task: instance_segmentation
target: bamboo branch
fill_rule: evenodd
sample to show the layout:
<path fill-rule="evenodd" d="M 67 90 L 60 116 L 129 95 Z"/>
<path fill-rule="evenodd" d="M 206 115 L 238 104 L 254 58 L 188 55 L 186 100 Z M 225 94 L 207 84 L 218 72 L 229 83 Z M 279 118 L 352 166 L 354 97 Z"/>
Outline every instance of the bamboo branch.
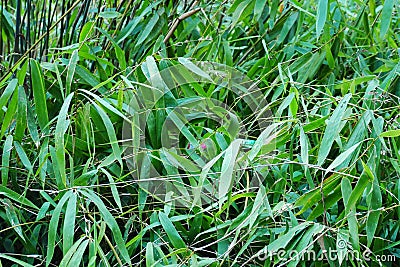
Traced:
<path fill-rule="evenodd" d="M 176 29 L 181 21 L 182 21 L 191 16 L 201 10 L 199 9 L 201 8 L 197 8 L 193 10 L 191 10 L 183 14 L 176 19 L 175 20 L 168 33 L 164 39 L 164 43 L 166 44 L 171 37 L 173 33 Z"/>

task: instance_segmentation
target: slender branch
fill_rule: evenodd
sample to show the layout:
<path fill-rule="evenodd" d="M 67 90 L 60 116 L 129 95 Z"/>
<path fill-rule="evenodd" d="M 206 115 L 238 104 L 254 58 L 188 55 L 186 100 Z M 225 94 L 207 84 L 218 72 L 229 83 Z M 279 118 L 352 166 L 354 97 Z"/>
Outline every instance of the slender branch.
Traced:
<path fill-rule="evenodd" d="M 197 8 L 193 10 L 191 10 L 183 14 L 175 20 L 169 31 L 164 39 L 164 43 L 166 44 L 171 37 L 174 32 L 178 26 L 180 22 L 191 16 L 201 10 L 199 9 L 201 8 Z"/>

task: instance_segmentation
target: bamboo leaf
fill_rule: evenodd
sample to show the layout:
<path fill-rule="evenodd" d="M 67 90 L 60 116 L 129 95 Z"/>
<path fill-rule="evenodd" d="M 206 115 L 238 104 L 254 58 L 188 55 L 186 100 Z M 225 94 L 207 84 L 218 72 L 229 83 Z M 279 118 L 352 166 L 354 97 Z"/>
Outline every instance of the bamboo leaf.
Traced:
<path fill-rule="evenodd" d="M 69 250 L 73 244 L 73 240 L 75 231 L 75 225 L 77 197 L 76 193 L 73 193 L 70 197 L 68 201 L 66 210 L 63 228 L 63 254 L 66 255 L 66 254 Z"/>
<path fill-rule="evenodd" d="M 121 150 L 119 146 L 114 127 L 109 117 L 105 111 L 100 107 L 97 104 L 93 103 L 93 105 L 99 114 L 103 122 L 106 129 L 111 146 L 114 154 L 116 158 L 122 167 L 122 161 L 121 154 L 122 154 Z"/>
<path fill-rule="evenodd" d="M 325 172 L 326 173 L 327 173 L 334 169 L 341 164 L 352 154 L 354 150 L 358 148 L 358 146 L 363 142 L 359 142 L 348 149 L 339 155 L 328 167 Z"/>
<path fill-rule="evenodd" d="M 148 242 L 146 246 L 146 267 L 151 267 L 153 266 L 155 262 L 154 258 L 153 245 L 151 242 Z"/>
<path fill-rule="evenodd" d="M 4 200 L 3 198 L 3 204 L 6 212 L 6 216 L 7 216 L 9 222 L 13 228 L 13 229 L 24 242 L 26 241 L 19 221 L 18 216 L 12 203 L 9 199 L 5 198 Z"/>
<path fill-rule="evenodd" d="M 188 69 L 194 73 L 212 82 L 212 78 L 205 72 L 189 60 L 186 58 L 181 57 L 177 59 L 179 60 L 178 61 Z"/>
<path fill-rule="evenodd" d="M 256 0 L 254 8 L 254 20 L 257 21 L 259 20 L 264 10 L 264 8 L 267 2 L 267 0 Z"/>
<path fill-rule="evenodd" d="M 397 130 L 391 130 L 384 132 L 383 131 L 380 135 L 380 137 L 396 137 L 400 136 L 400 129 L 395 129 Z"/>
<path fill-rule="evenodd" d="M 8 102 L 11 96 L 17 87 L 18 83 L 18 80 L 16 79 L 12 79 L 5 89 L 2 94 L 0 98 L 0 119 L 2 119 L 3 115 L 3 108 Z"/>
<path fill-rule="evenodd" d="M 73 79 L 77 63 L 79 59 L 78 52 L 77 48 L 76 50 L 74 50 L 71 56 L 69 63 L 67 67 L 66 88 L 66 94 L 64 95 L 69 95 L 71 92 L 71 88 L 73 81 Z"/>
<path fill-rule="evenodd" d="M 121 14 L 119 12 L 115 11 L 103 11 L 99 13 L 99 16 L 106 19 L 114 19 L 120 16 Z"/>
<path fill-rule="evenodd" d="M 84 240 L 79 246 L 76 251 L 73 255 L 69 263 L 68 262 L 68 267 L 72 267 L 79 266 L 81 262 L 85 251 L 87 246 L 88 246 L 89 240 Z"/>
<path fill-rule="evenodd" d="M 30 264 L 15 258 L 7 255 L 3 253 L 0 253 L 0 258 L 1 258 L 11 261 L 20 265 L 24 267 L 33 267 L 35 266 Z"/>
<path fill-rule="evenodd" d="M 33 167 L 29 159 L 24 150 L 18 141 L 14 141 L 14 146 L 21 161 L 25 168 L 31 173 L 33 172 Z"/>
<path fill-rule="evenodd" d="M 55 248 L 57 231 L 58 229 L 58 224 L 60 217 L 62 209 L 65 203 L 70 197 L 73 193 L 70 189 L 63 196 L 60 200 L 53 212 L 49 225 L 48 234 L 48 242 L 46 260 L 46 266 L 49 266 L 53 257 Z"/>
<path fill-rule="evenodd" d="M 71 258 L 76 252 L 81 243 L 84 241 L 85 237 L 83 236 L 72 245 L 68 251 L 64 256 L 61 261 L 59 265 L 59 267 L 64 267 L 68 266 L 69 261 L 70 263 Z"/>
<path fill-rule="evenodd" d="M 233 185 L 234 181 L 233 173 L 235 168 L 236 163 L 236 159 L 238 155 L 242 142 L 242 140 L 234 140 L 226 150 L 225 149 L 224 157 L 221 168 L 221 174 L 219 179 L 218 194 L 219 201 L 219 205 L 221 208 L 226 196 L 231 189 Z"/>
<path fill-rule="evenodd" d="M 319 0 L 318 3 L 317 11 L 316 30 L 317 38 L 320 36 L 325 24 L 327 19 L 328 9 L 329 0 Z"/>
<path fill-rule="evenodd" d="M 113 197 L 117 205 L 120 210 L 121 214 L 123 212 L 122 207 L 121 201 L 119 195 L 118 190 L 116 186 L 115 182 L 112 176 L 108 171 L 103 168 L 99 169 L 104 173 L 105 173 L 109 181 L 109 183 Z"/>
<path fill-rule="evenodd" d="M 67 116 L 68 110 L 73 96 L 73 92 L 67 96 L 60 110 L 57 121 L 55 132 L 55 154 L 56 158 L 54 163 L 56 167 L 60 174 L 62 184 L 65 188 L 67 186 L 66 181 L 67 179 L 65 165 L 64 139 L 64 135 L 66 132 L 69 125 L 69 120 L 67 120 Z"/>
<path fill-rule="evenodd" d="M 378 226 L 381 211 L 380 210 L 382 207 L 382 195 L 379 183 L 377 178 L 374 174 L 373 178 L 375 179 L 373 181 L 371 190 L 367 198 L 367 202 L 370 212 L 368 213 L 366 225 L 367 241 L 367 246 L 370 247 L 375 236 L 374 236 Z"/>
<path fill-rule="evenodd" d="M 114 39 L 105 31 L 103 29 L 95 27 L 98 30 L 104 35 L 108 38 L 114 47 L 116 56 L 120 65 L 121 70 L 125 70 L 126 68 L 126 63 L 125 54 L 124 52 Z"/>
<path fill-rule="evenodd" d="M 27 101 L 26 97 L 25 90 L 22 86 L 19 86 L 18 91 L 18 105 L 17 110 L 16 125 L 15 130 L 14 139 L 20 142 L 25 135 L 25 131 L 27 127 Z"/>
<path fill-rule="evenodd" d="M 10 130 L 9 128 L 12 124 L 13 120 L 16 115 L 16 112 L 18 104 L 18 92 L 15 92 L 12 97 L 7 107 L 7 109 L 1 125 L 1 128 L 0 139 L 3 137 L 6 132 Z"/>
<path fill-rule="evenodd" d="M 3 186 L 0 186 L 0 195 L 3 195 L 21 204 L 32 208 L 36 210 L 39 210 L 39 208 L 29 200 L 15 192 Z"/>
<path fill-rule="evenodd" d="M 43 76 L 40 69 L 39 63 L 35 60 L 31 59 L 30 61 L 31 67 L 31 72 L 32 86 L 34 98 L 35 107 L 38 119 L 39 125 L 42 131 L 46 132 L 47 134 L 48 130 L 46 127 L 49 121 L 47 108 L 45 88 L 44 85 Z"/>
<path fill-rule="evenodd" d="M 84 190 L 79 190 L 80 193 L 85 196 L 89 199 L 95 204 L 99 211 L 102 217 L 110 229 L 113 234 L 113 237 L 116 243 L 117 247 L 126 263 L 130 265 L 131 265 L 131 263 L 129 255 L 127 250 L 125 246 L 125 243 L 118 225 L 112 214 L 109 211 L 100 198 L 93 192 L 89 190 L 83 189 Z"/>
<path fill-rule="evenodd" d="M 346 94 L 340 102 L 337 107 L 334 111 L 332 115 L 326 123 L 326 128 L 320 146 L 318 153 L 318 165 L 320 166 L 323 164 L 329 153 L 333 143 L 341 128 L 340 127 L 341 121 L 343 117 L 349 101 L 351 97 L 351 94 Z"/>
<path fill-rule="evenodd" d="M 383 6 L 381 17 L 380 34 L 379 36 L 381 40 L 382 39 L 384 38 L 387 32 L 390 27 L 394 5 L 396 0 L 385 0 Z"/>
<path fill-rule="evenodd" d="M 344 179 L 343 177 L 341 184 L 341 188 L 343 200 L 345 207 L 345 212 L 349 226 L 349 230 L 351 238 L 351 241 L 354 249 L 358 251 L 360 247 L 359 242 L 358 229 L 358 225 L 355 212 L 355 207 L 353 206 L 349 206 L 349 199 L 351 195 L 352 191 L 352 189 L 351 184 L 349 179 L 345 177 Z"/>
<path fill-rule="evenodd" d="M 154 28 L 160 18 L 158 14 L 157 13 L 153 13 L 151 18 L 146 25 L 146 27 L 140 33 L 137 39 L 137 41 L 136 46 L 143 45 L 150 33 Z"/>
<path fill-rule="evenodd" d="M 159 217 L 158 215 L 161 224 L 165 231 L 168 236 L 170 243 L 171 241 L 172 246 L 178 249 L 182 248 L 186 248 L 185 242 L 183 240 L 170 220 L 167 215 L 162 212 L 159 212 Z"/>
<path fill-rule="evenodd" d="M 2 185 L 6 187 L 8 183 L 9 166 L 10 160 L 10 156 L 12 148 L 13 142 L 13 137 L 12 135 L 8 135 L 5 142 L 3 146 L 2 158 L 1 163 L 2 165 L 1 169 Z"/>
<path fill-rule="evenodd" d="M 285 234 L 279 237 L 267 246 L 267 251 L 271 251 L 275 252 L 282 248 L 285 248 L 298 232 L 301 231 L 309 226 L 310 223 L 308 222 L 304 222 L 304 223 L 297 225 L 292 228 Z"/>
<path fill-rule="evenodd" d="M 356 203 L 359 199 L 364 191 L 368 184 L 370 184 L 373 179 L 373 177 L 371 177 L 372 173 L 369 167 L 363 162 L 362 163 L 362 164 L 364 168 L 364 173 L 362 174 L 350 196 L 347 205 L 350 207 L 354 207 Z"/>

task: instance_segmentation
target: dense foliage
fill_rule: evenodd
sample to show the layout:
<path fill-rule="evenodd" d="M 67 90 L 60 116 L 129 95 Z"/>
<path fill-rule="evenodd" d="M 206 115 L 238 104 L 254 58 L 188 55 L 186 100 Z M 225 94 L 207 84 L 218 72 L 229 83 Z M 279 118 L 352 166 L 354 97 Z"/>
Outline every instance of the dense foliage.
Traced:
<path fill-rule="evenodd" d="M 308 1 L 278 0 L 194 1 L 156 0 L 75 1 L 69 0 L 1 0 L 0 10 L 0 153 L 1 157 L 0 214 L 0 265 L 45 266 L 324 266 L 351 266 L 377 264 L 394 267 L 400 256 L 400 104 L 400 29 L 399 2 L 395 0 L 378 1 L 316 0 Z M 250 107 L 243 96 L 252 92 L 244 86 L 240 95 L 219 84 L 187 79 L 190 75 L 209 78 L 194 62 L 208 62 L 235 69 L 257 85 L 257 93 L 262 96 L 256 109 Z M 199 188 L 210 194 L 209 201 L 182 204 L 170 194 L 161 199 L 137 184 L 137 178 L 150 177 L 150 164 L 161 181 L 171 180 L 182 185 L 178 190 L 186 192 L 184 188 Z M 132 107 L 132 99 L 150 100 L 157 91 L 164 88 L 163 71 L 176 67 L 185 73 L 187 84 L 174 88 L 152 103 L 152 109 L 138 113 Z M 210 116 L 194 112 L 172 117 L 170 112 L 183 105 L 190 109 L 202 99 L 210 99 L 225 106 L 231 115 L 219 124 Z M 166 149 L 163 145 L 163 124 L 171 119 L 179 128 L 178 148 Z M 300 255 L 312 250 L 321 259 L 316 261 L 292 256 L 294 251 Z M 258 123 L 268 109 L 268 127 L 263 128 Z M 137 166 L 129 160 L 141 153 L 143 161 Z M 336 250 L 336 258 L 328 257 L 326 251 Z M 262 182 L 253 187 L 249 181 L 256 178 Z M 267 254 L 282 250 L 287 254 Z M 145 115 L 145 129 L 140 125 Z M 358 257 L 345 257 L 355 252 Z"/>

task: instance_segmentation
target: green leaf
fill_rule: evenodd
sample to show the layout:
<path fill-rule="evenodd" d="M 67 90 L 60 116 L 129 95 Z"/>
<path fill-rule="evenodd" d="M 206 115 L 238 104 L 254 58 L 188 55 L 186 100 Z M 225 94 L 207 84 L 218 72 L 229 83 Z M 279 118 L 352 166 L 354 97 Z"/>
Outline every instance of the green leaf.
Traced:
<path fill-rule="evenodd" d="M 60 173 L 62 185 L 65 187 L 67 186 L 66 181 L 67 178 L 66 173 L 65 163 L 64 140 L 64 135 L 66 132 L 69 125 L 69 121 L 67 118 L 68 111 L 72 98 L 74 94 L 72 93 L 67 96 L 60 110 L 57 121 L 55 132 L 55 153 L 56 155 L 55 166 Z"/>
<path fill-rule="evenodd" d="M 24 267 L 35 267 L 35 266 L 28 263 L 22 261 L 13 257 L 7 255 L 3 253 L 0 253 L 0 258 L 6 259 L 13 262 L 18 264 Z M 1 265 L 1 261 L 0 263 Z"/>
<path fill-rule="evenodd" d="M 260 18 L 264 10 L 264 8 L 267 2 L 267 0 L 256 0 L 254 8 L 254 21 L 258 21 Z"/>
<path fill-rule="evenodd" d="M 346 94 L 340 102 L 337 107 L 334 111 L 332 115 L 326 123 L 326 128 L 320 146 L 318 154 L 318 165 L 320 166 L 323 164 L 329 153 L 333 143 L 339 133 L 341 121 L 343 117 L 349 101 L 351 97 L 351 94 Z"/>
<path fill-rule="evenodd" d="M 115 11 L 104 11 L 99 13 L 99 16 L 106 19 L 113 19 L 118 17 L 122 15 L 119 12 Z"/>
<path fill-rule="evenodd" d="M 172 151 L 162 148 L 160 151 L 165 157 L 170 165 L 180 168 L 186 172 L 191 173 L 196 173 L 200 171 L 199 167 L 190 160 L 189 160 L 184 157 L 179 155 Z"/>
<path fill-rule="evenodd" d="M 92 74 L 88 69 L 83 66 L 79 64 L 76 67 L 75 71 L 78 76 L 81 77 L 84 82 L 89 85 L 95 88 L 99 87 L 98 89 L 100 93 L 105 93 L 106 91 L 106 89 L 102 86 L 100 86 L 100 83 L 97 77 Z"/>
<path fill-rule="evenodd" d="M 25 168 L 31 173 L 33 172 L 33 167 L 29 159 L 24 150 L 18 141 L 14 141 L 14 146 L 21 161 Z"/>
<path fill-rule="evenodd" d="M 328 210 L 339 201 L 342 197 L 340 193 L 340 185 L 337 185 L 336 188 L 332 191 L 326 196 L 324 198 L 324 202 L 320 201 L 307 218 L 308 221 L 311 221 L 315 219 L 319 216 L 324 213 L 325 210 Z"/>
<path fill-rule="evenodd" d="M 48 242 L 46 260 L 46 266 L 49 266 L 53 257 L 54 253 L 57 235 L 58 225 L 59 220 L 62 209 L 65 203 L 70 197 L 73 193 L 73 191 L 69 189 L 63 196 L 60 200 L 53 212 L 49 225 L 48 234 Z"/>
<path fill-rule="evenodd" d="M 345 80 L 341 83 L 336 84 L 334 87 L 336 89 L 340 89 L 344 86 L 348 87 L 351 86 L 356 86 L 369 81 L 376 79 L 376 75 L 365 75 L 367 76 L 356 77 L 353 79 L 348 80 L 344 79 Z"/>
<path fill-rule="evenodd" d="M 2 122 L 1 127 L 0 139 L 1 139 L 12 124 L 14 117 L 15 117 L 18 104 L 18 92 L 17 92 L 15 93 L 14 93 L 8 105 L 7 110 Z M 0 111 L 1 113 L 1 109 Z"/>
<path fill-rule="evenodd" d="M 212 82 L 212 78 L 205 72 L 200 68 L 193 63 L 188 59 L 187 58 L 179 57 L 178 60 L 179 62 L 192 72 Z"/>
<path fill-rule="evenodd" d="M 110 103 L 107 100 L 106 102 L 107 98 L 103 98 L 87 90 L 81 89 L 78 90 L 80 91 L 87 95 L 86 97 L 90 100 L 93 98 L 94 99 L 100 104 L 104 107 L 108 109 L 110 111 L 119 116 L 127 121 L 130 121 L 128 117 L 127 117 L 117 109 Z"/>
<path fill-rule="evenodd" d="M 75 229 L 76 208 L 77 202 L 77 197 L 76 193 L 73 193 L 69 198 L 65 214 L 65 216 L 63 228 L 63 254 L 66 255 L 66 254 L 72 246 L 74 237 Z"/>
<path fill-rule="evenodd" d="M 266 188 L 262 185 L 260 185 L 260 187 L 258 191 L 249 217 L 248 218 L 248 225 L 249 230 L 253 228 L 253 226 L 257 219 L 259 215 L 263 213 L 265 208 L 266 210 L 265 215 L 272 215 L 272 211 L 270 207 L 266 193 Z"/>
<path fill-rule="evenodd" d="M 121 155 L 122 153 L 118 143 L 114 127 L 109 117 L 105 111 L 99 106 L 97 104 L 93 103 L 93 105 L 99 114 L 103 122 L 106 129 L 111 146 L 114 154 L 116 158 L 122 167 L 122 160 Z"/>
<path fill-rule="evenodd" d="M 245 0 L 247 1 L 241 1 L 239 5 L 237 6 L 232 15 L 232 22 L 231 27 L 234 28 L 236 24 L 240 21 L 243 21 L 248 14 L 246 11 L 251 3 L 253 2 L 249 0 Z M 248 10 L 251 11 L 251 9 Z"/>
<path fill-rule="evenodd" d="M 68 262 L 68 267 L 71 267 L 80 266 L 80 264 L 82 260 L 83 256 L 87 246 L 88 246 L 89 240 L 84 240 L 79 246 L 76 251 L 73 255 L 69 263 Z"/>
<path fill-rule="evenodd" d="M 18 83 L 21 87 L 24 83 L 26 76 L 29 63 L 29 62 L 27 59 L 25 62 L 18 71 L 16 77 L 17 75 Z"/>
<path fill-rule="evenodd" d="M 297 206 L 303 206 L 303 208 L 296 214 L 301 214 L 307 210 L 309 208 L 317 203 L 321 200 L 321 195 L 320 188 L 315 188 L 299 197 L 295 204 Z M 327 194 L 331 192 L 336 188 L 338 183 L 339 183 L 339 175 L 333 175 L 323 181 L 323 187 L 322 189 L 324 194 Z"/>
<path fill-rule="evenodd" d="M 178 112 L 175 110 L 171 111 L 167 109 L 168 115 L 168 119 L 172 120 L 176 127 L 180 132 L 189 142 L 189 143 L 195 147 L 199 147 L 199 143 L 197 140 L 190 131 L 188 127 L 186 125 L 188 121 L 184 115 L 185 114 L 179 114 L 182 112 Z"/>
<path fill-rule="evenodd" d="M 82 28 L 79 37 L 79 41 L 80 43 L 85 41 L 85 40 L 89 39 L 90 35 L 93 31 L 95 24 L 95 22 L 93 21 L 88 21 Z"/>
<path fill-rule="evenodd" d="M 365 137 L 368 131 L 368 125 L 371 121 L 372 113 L 371 111 L 366 111 L 361 117 L 356 126 L 352 132 L 347 142 L 343 148 L 345 150 L 347 150 L 352 146 L 362 141 Z M 351 160 L 356 157 L 357 153 L 357 148 L 346 160 L 337 167 L 339 169 L 343 168 L 348 166 Z"/>
<path fill-rule="evenodd" d="M 49 121 L 47 108 L 45 88 L 44 84 L 43 77 L 39 63 L 35 60 L 31 59 L 30 61 L 31 67 L 31 72 L 32 86 L 34 98 L 35 108 L 37 114 L 39 126 L 40 126 L 41 130 L 47 133 L 48 131 L 46 127 Z"/>
<path fill-rule="evenodd" d="M 120 65 L 121 70 L 125 70 L 126 68 L 126 63 L 125 54 L 124 52 L 114 39 L 105 31 L 103 29 L 95 27 L 98 30 L 108 38 L 114 47 L 117 59 L 118 59 L 118 62 Z"/>
<path fill-rule="evenodd" d="M 1 163 L 2 165 L 1 170 L 2 184 L 3 186 L 7 186 L 8 182 L 9 167 L 11 150 L 12 150 L 13 141 L 13 137 L 12 135 L 8 135 L 3 146 L 2 158 Z"/>
<path fill-rule="evenodd" d="M 121 202 L 117 188 L 114 180 L 112 176 L 108 171 L 103 168 L 100 168 L 100 169 L 107 177 L 109 181 L 109 183 L 113 197 L 117 205 L 120 210 L 121 214 L 123 212 Z"/>
<path fill-rule="evenodd" d="M 383 6 L 381 17 L 380 34 L 379 36 L 381 40 L 382 39 L 384 38 L 387 32 L 390 27 L 392 16 L 393 8 L 396 0 L 385 0 Z"/>
<path fill-rule="evenodd" d="M 24 242 L 26 241 L 19 221 L 18 216 L 12 203 L 9 199 L 5 198 L 4 200 L 3 198 L 3 205 L 6 212 L 6 215 L 9 222 L 13 228 L 13 229 Z"/>
<path fill-rule="evenodd" d="M 59 267 L 65 267 L 69 265 L 66 265 L 70 262 L 71 258 L 75 253 L 82 242 L 85 238 L 85 236 L 82 236 L 81 238 L 72 245 L 68 251 L 64 256 L 61 261 L 59 265 Z"/>
<path fill-rule="evenodd" d="M 64 95 L 68 95 L 71 93 L 71 89 L 73 81 L 73 79 L 77 63 L 79 59 L 78 52 L 77 48 L 76 50 L 74 50 L 71 56 L 69 63 L 67 67 L 66 88 L 66 94 Z"/>
<path fill-rule="evenodd" d="M 334 169 L 345 161 L 362 142 L 359 142 L 348 149 L 339 155 L 328 167 L 325 172 L 326 173 L 327 173 Z"/>
<path fill-rule="evenodd" d="M 280 249 L 285 248 L 298 232 L 301 231 L 310 225 L 310 222 L 305 222 L 303 223 L 298 225 L 291 228 L 290 229 L 287 233 L 279 237 L 267 246 L 267 251 L 277 252 Z"/>
<path fill-rule="evenodd" d="M 335 65 L 335 60 L 332 53 L 331 48 L 331 46 L 327 44 L 326 46 L 325 44 L 325 52 L 327 53 L 325 53 L 328 64 L 328 66 L 332 69 L 334 69 Z"/>
<path fill-rule="evenodd" d="M 279 123 L 274 123 L 268 126 L 259 136 L 255 142 L 252 148 L 248 153 L 248 157 L 250 161 L 253 161 L 256 157 L 260 151 L 263 146 L 272 143 L 273 139 L 277 137 L 277 127 L 278 127 L 283 124 L 281 122 Z"/>
<path fill-rule="evenodd" d="M 178 249 L 182 248 L 186 248 L 185 242 L 183 240 L 167 215 L 162 212 L 159 212 L 159 217 L 158 215 L 161 224 L 168 236 L 170 243 L 171 241 L 172 246 Z"/>
<path fill-rule="evenodd" d="M 355 207 L 353 206 L 349 206 L 349 199 L 352 192 L 351 182 L 348 178 L 344 177 L 341 182 L 341 188 L 343 200 L 345 208 L 345 214 L 346 214 L 349 227 L 349 230 L 351 238 L 352 245 L 355 250 L 359 251 L 360 245 L 359 246 L 358 224 L 356 217 L 355 211 Z"/>
<path fill-rule="evenodd" d="M 285 39 L 295 23 L 297 21 L 299 13 L 298 12 L 294 12 L 296 13 L 291 14 L 285 22 L 280 32 L 279 36 L 277 40 L 277 44 L 281 44 Z"/>
<path fill-rule="evenodd" d="M 112 214 L 109 211 L 100 198 L 93 192 L 89 190 L 85 189 L 81 190 L 79 190 L 80 193 L 85 196 L 89 199 L 95 204 L 99 211 L 102 217 L 110 229 L 113 235 L 113 237 L 116 243 L 117 247 L 126 263 L 130 265 L 131 265 L 131 263 L 129 255 L 127 250 L 125 246 L 125 243 L 118 225 Z"/>
<path fill-rule="evenodd" d="M 341 266 L 343 261 L 347 258 L 348 248 L 347 249 L 347 244 L 349 240 L 349 231 L 345 229 L 341 228 L 339 228 L 337 235 L 336 248 L 340 267 Z"/>
<path fill-rule="evenodd" d="M 151 31 L 152 31 L 159 20 L 160 17 L 159 16 L 157 13 L 153 13 L 151 18 L 147 23 L 145 28 L 140 33 L 138 36 L 137 41 L 135 46 L 141 46 L 145 42 Z"/>
<path fill-rule="evenodd" d="M 19 86 L 18 91 L 18 102 L 17 111 L 15 132 L 14 136 L 14 140 L 21 141 L 22 139 L 25 135 L 25 131 L 27 127 L 27 101 L 24 87 L 23 86 Z"/>
<path fill-rule="evenodd" d="M 3 109 L 8 102 L 10 98 L 18 84 L 18 83 L 17 79 L 12 79 L 5 89 L 2 94 L 0 98 L 0 119 L 4 118 L 3 117 Z"/>
<path fill-rule="evenodd" d="M 50 202 L 45 202 L 41 207 L 36 218 L 36 221 L 39 221 L 45 217 L 48 210 L 50 206 Z"/>
<path fill-rule="evenodd" d="M 308 247 L 309 249 L 310 244 L 314 242 L 314 241 L 313 237 L 320 234 L 325 228 L 325 226 L 323 225 L 318 223 L 314 223 L 311 227 L 307 229 L 296 246 L 295 250 L 299 253 L 298 256 L 300 257 L 295 257 L 289 262 L 287 266 L 289 267 L 293 267 L 298 266 L 298 262 L 302 259 L 301 256 L 303 255 L 307 255 Z"/>
<path fill-rule="evenodd" d="M 328 10 L 329 0 L 319 0 L 318 3 L 317 10 L 316 29 L 317 39 L 320 36 L 326 22 Z"/>
<path fill-rule="evenodd" d="M 356 202 L 358 201 L 368 184 L 369 184 L 374 180 L 373 175 L 371 178 L 372 173 L 369 167 L 363 162 L 362 161 L 363 168 L 364 166 L 364 171 L 357 183 L 349 198 L 347 205 L 349 207 L 355 207 Z"/>
<path fill-rule="evenodd" d="M 218 184 L 218 190 L 219 206 L 221 207 L 224 201 L 226 196 L 231 189 L 233 185 L 235 178 L 233 174 L 235 168 L 237 156 L 243 140 L 234 140 L 226 150 L 225 149 L 224 157 L 221 168 L 221 173 Z"/>
<path fill-rule="evenodd" d="M 39 210 L 39 208 L 29 200 L 24 197 L 26 196 L 22 196 L 15 192 L 3 186 L 0 186 L 0 195 L 3 195 L 23 205 L 24 205 L 28 206 L 37 210 Z"/>
<path fill-rule="evenodd" d="M 380 137 L 396 137 L 400 136 L 400 129 L 395 129 L 397 130 L 391 130 L 384 132 L 383 131 L 380 135 Z"/>
<path fill-rule="evenodd" d="M 379 223 L 379 221 L 382 205 L 382 196 L 380 187 L 378 179 L 374 175 L 373 179 L 374 178 L 372 185 L 371 190 L 368 195 L 367 200 L 368 207 L 369 211 L 367 218 L 366 226 L 367 240 L 367 246 L 370 247 L 374 238 L 375 233 Z"/>
<path fill-rule="evenodd" d="M 34 117 L 34 113 L 31 106 L 29 105 L 27 105 L 27 124 L 30 135 L 32 139 L 35 143 L 36 147 L 39 147 L 40 143 L 40 139 L 39 134 L 37 128 L 38 127 L 36 121 Z"/>
<path fill-rule="evenodd" d="M 155 262 L 154 257 L 153 246 L 152 242 L 148 242 L 146 246 L 146 267 L 151 267 L 153 266 Z"/>

